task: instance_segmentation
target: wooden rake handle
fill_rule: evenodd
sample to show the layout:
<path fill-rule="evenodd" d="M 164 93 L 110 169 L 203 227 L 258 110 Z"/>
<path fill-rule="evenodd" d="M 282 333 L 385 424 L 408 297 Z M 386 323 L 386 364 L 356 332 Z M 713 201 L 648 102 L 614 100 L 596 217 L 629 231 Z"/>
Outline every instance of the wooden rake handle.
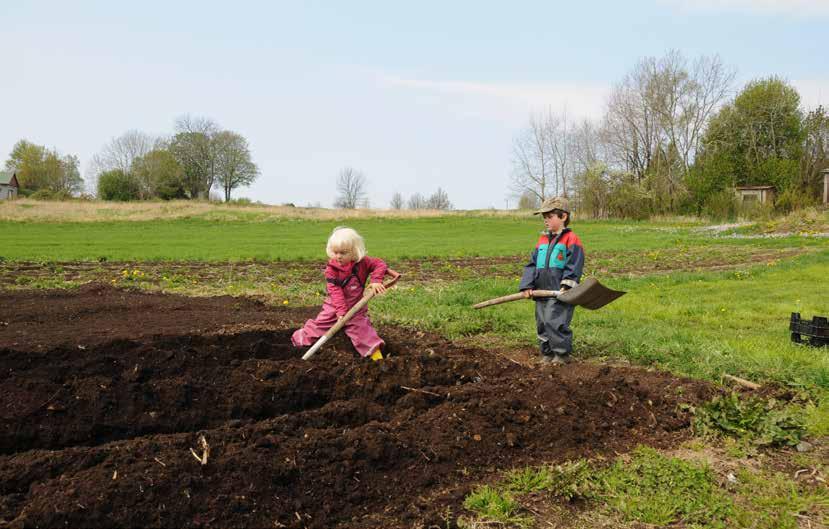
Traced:
<path fill-rule="evenodd" d="M 351 318 L 359 311 L 376 295 L 374 289 L 367 290 L 362 299 L 349 310 L 334 326 L 315 342 L 312 346 L 302 357 L 303 360 L 308 360 L 329 340 L 340 331 Z M 400 278 L 401 274 L 391 269 L 387 269 L 386 274 L 392 277 L 390 280 L 384 283 L 385 288 L 389 288 L 395 285 Z"/>

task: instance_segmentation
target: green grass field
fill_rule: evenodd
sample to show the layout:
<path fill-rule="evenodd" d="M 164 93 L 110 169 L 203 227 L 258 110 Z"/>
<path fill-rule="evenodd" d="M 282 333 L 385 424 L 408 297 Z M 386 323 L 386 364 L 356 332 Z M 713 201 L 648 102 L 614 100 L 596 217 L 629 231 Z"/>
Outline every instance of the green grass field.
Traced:
<path fill-rule="evenodd" d="M 453 216 L 415 219 L 351 219 L 344 221 L 316 221 L 296 219 L 274 219 L 264 222 L 220 221 L 184 219 L 176 220 L 81 222 L 65 223 L 0 221 L 0 256 L 8 260 L 50 261 L 95 260 L 103 258 L 113 261 L 173 261 L 308 260 L 325 259 L 325 241 L 334 227 L 345 223 L 364 234 L 370 254 L 390 260 L 412 258 L 515 255 L 528 253 L 537 239 L 541 226 L 537 218 Z M 572 226 L 583 241 L 588 253 L 615 253 L 621 258 L 637 252 L 648 252 L 644 259 L 654 259 L 652 253 L 671 248 L 695 248 L 728 246 L 769 248 L 773 249 L 826 247 L 826 240 L 813 237 L 767 238 L 754 239 L 717 237 L 693 224 L 635 222 L 583 221 Z"/>

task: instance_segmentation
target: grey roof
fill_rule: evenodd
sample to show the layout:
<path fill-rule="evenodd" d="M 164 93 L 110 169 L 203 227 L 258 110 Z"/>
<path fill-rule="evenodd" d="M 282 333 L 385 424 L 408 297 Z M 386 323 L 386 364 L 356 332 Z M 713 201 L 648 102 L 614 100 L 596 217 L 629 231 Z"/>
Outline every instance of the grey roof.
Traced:
<path fill-rule="evenodd" d="M 0 185 L 6 185 L 10 184 L 11 180 L 15 176 L 15 172 L 4 171 L 0 171 Z"/>

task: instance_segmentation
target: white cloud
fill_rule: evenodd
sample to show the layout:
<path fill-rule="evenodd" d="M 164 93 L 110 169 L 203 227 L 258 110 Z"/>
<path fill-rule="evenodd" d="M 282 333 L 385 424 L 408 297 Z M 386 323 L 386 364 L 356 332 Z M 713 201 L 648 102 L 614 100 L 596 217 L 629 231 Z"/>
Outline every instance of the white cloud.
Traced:
<path fill-rule="evenodd" d="M 783 14 L 801 16 L 829 15 L 829 0 L 660 0 L 660 3 L 675 7 L 684 12 L 737 12 L 764 15 L 770 15 Z"/>
<path fill-rule="evenodd" d="M 611 89 L 610 83 L 581 83 L 564 81 L 547 83 L 508 83 L 412 79 L 386 75 L 379 75 L 379 82 L 387 86 L 415 90 L 451 100 L 442 102 L 452 105 L 453 109 L 486 117 L 525 120 L 528 113 L 549 108 L 556 112 L 565 111 L 576 119 L 585 118 L 599 118 L 603 113 L 606 99 Z"/>

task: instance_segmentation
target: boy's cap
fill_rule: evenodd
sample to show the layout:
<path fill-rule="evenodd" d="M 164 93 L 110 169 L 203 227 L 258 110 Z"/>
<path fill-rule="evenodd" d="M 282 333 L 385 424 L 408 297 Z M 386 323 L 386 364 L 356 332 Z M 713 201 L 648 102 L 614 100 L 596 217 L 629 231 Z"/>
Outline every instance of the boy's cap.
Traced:
<path fill-rule="evenodd" d="M 541 214 L 549 212 L 555 210 L 560 210 L 569 213 L 569 207 L 568 200 L 563 197 L 553 197 L 545 200 L 542 204 L 539 210 L 535 211 L 534 214 Z"/>

